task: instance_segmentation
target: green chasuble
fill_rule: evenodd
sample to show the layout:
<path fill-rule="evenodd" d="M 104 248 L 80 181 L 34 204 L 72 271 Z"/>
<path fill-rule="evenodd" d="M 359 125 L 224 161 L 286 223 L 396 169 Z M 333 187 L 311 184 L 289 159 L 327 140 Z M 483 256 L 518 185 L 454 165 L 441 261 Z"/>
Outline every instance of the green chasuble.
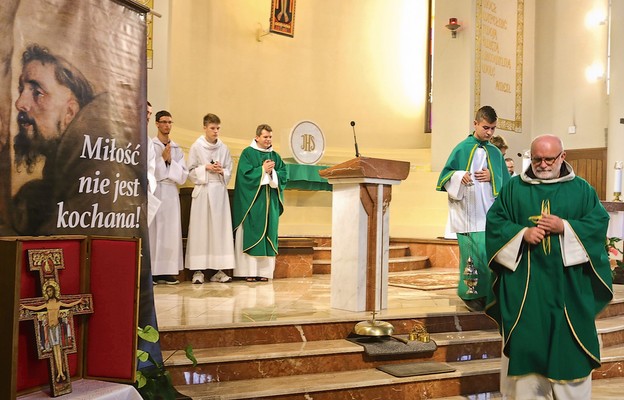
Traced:
<path fill-rule="evenodd" d="M 243 251 L 252 256 L 276 256 L 278 252 L 278 220 L 283 211 L 283 190 L 287 181 L 287 174 L 285 166 L 279 154 L 273 151 L 262 151 L 252 147 L 247 147 L 242 152 L 238 163 L 232 209 L 234 232 L 238 227 L 243 226 Z M 265 174 L 262 165 L 267 158 L 275 162 L 274 170 L 278 177 L 279 186 L 273 189 L 269 184 L 261 184 Z"/>
<path fill-rule="evenodd" d="M 562 177 L 548 181 L 536 179 L 525 174 L 514 177 L 503 188 L 487 215 L 486 240 L 487 255 L 494 279 L 493 288 L 497 301 L 486 310 L 487 314 L 497 322 L 504 341 L 503 351 L 510 359 L 508 375 L 515 376 L 536 373 L 556 381 L 569 381 L 583 378 L 600 365 L 600 350 L 595 325 L 595 317 L 612 300 L 612 277 L 605 242 L 609 216 L 601 204 L 593 188 L 583 179 L 575 176 L 569 164 L 563 163 Z M 589 261 L 565 267 L 562 257 L 572 255 L 570 250 L 562 254 L 562 235 L 549 235 L 539 244 L 534 246 L 518 239 L 525 227 L 532 227 L 543 211 L 557 216 L 568 222 L 583 249 L 574 255 L 585 253 Z M 515 272 L 493 260 L 499 253 L 519 262 Z"/>

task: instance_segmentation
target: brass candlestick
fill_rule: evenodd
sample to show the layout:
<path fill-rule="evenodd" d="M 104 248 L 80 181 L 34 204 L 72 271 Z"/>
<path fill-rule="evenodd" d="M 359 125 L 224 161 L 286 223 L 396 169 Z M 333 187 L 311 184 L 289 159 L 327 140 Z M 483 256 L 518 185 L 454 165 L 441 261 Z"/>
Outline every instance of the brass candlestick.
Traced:
<path fill-rule="evenodd" d="M 622 189 L 622 171 L 624 167 L 624 161 L 616 161 L 614 167 L 614 197 L 613 202 L 619 202 L 621 201 L 620 197 Z"/>

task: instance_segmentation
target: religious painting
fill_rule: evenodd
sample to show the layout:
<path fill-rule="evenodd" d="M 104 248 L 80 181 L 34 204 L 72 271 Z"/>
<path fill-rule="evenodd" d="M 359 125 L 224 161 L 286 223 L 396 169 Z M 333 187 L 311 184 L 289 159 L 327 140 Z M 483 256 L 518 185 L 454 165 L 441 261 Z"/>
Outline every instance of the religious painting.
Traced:
<path fill-rule="evenodd" d="M 497 0 L 477 0 L 476 9 L 475 81 L 475 113 L 481 106 L 489 104 L 495 106 L 498 116 L 497 128 L 512 132 L 522 132 L 523 45 L 524 41 L 524 0 L 509 1 Z"/>
<path fill-rule="evenodd" d="M 294 37 L 295 7 L 296 0 L 272 0 L 271 7 L 270 32 L 288 36 Z"/>
<path fill-rule="evenodd" d="M 0 19 L 3 42 L 0 46 L 0 58 L 7 61 L 0 74 L 0 171 L 3 177 L 0 186 L 0 235 L 98 234 L 129 237 L 138 236 L 145 224 L 146 182 L 145 172 L 146 146 L 146 28 L 145 15 L 132 11 L 115 1 L 27 0 L 3 0 Z M 58 98 L 62 101 L 46 104 L 48 98 Z"/>

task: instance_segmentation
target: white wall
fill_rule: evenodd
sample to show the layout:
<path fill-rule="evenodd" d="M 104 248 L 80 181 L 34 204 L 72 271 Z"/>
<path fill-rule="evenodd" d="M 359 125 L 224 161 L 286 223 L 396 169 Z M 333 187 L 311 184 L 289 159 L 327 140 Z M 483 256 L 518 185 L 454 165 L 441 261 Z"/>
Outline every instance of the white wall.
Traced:
<path fill-rule="evenodd" d="M 201 130 L 201 119 L 206 112 L 214 112 L 222 118 L 222 136 L 249 143 L 259 123 L 269 123 L 273 128 L 278 150 L 287 157 L 288 134 L 295 124 L 303 120 L 312 120 L 320 126 L 326 137 L 327 146 L 334 148 L 352 148 L 351 120 L 357 121 L 358 140 L 362 154 L 377 148 L 426 148 L 430 146 L 429 135 L 424 133 L 424 118 L 427 15 L 426 0 L 298 0 L 296 6 L 294 38 L 271 34 L 263 37 L 261 43 L 256 40 L 257 28 L 268 29 L 271 2 L 267 0 L 170 0 L 169 73 L 168 85 L 160 97 L 168 102 L 175 121 L 174 132 L 179 141 L 190 144 Z M 154 52 L 167 51 L 155 41 Z"/>
<path fill-rule="evenodd" d="M 474 116 L 474 55 L 475 41 L 474 6 L 472 1 L 442 0 L 436 0 L 435 2 L 433 91 L 432 102 L 432 136 L 431 140 L 432 158 L 432 170 L 438 171 L 442 169 L 451 150 L 472 131 Z M 454 39 L 445 26 L 451 17 L 458 18 L 458 22 L 462 25 Z"/>
<path fill-rule="evenodd" d="M 616 161 L 624 161 L 624 125 L 619 120 L 624 117 L 624 1 L 613 1 L 611 16 L 611 63 L 609 109 L 609 119 L 608 128 L 609 132 L 608 143 L 608 156 L 607 199 L 611 201 L 614 183 L 614 172 L 613 167 Z"/>
<path fill-rule="evenodd" d="M 608 125 L 608 103 L 604 80 L 590 83 L 585 79 L 585 69 L 595 61 L 599 61 L 606 65 L 607 25 L 590 28 L 585 27 L 585 16 L 596 7 L 606 11 L 608 0 L 550 0 L 552 1 L 537 1 L 535 45 L 535 96 L 533 100 L 534 120 L 531 136 L 548 133 L 560 136 L 563 140 L 565 146 L 570 149 L 604 147 L 606 143 L 605 131 Z M 576 134 L 567 134 L 569 126 L 576 126 Z"/>
<path fill-rule="evenodd" d="M 162 16 L 160 17 L 153 16 L 153 68 L 148 70 L 148 79 L 147 98 L 153 106 L 153 114 L 152 119 L 148 125 L 148 134 L 153 137 L 157 132 L 154 121 L 155 113 L 164 109 L 169 111 L 170 105 L 169 91 L 170 71 L 170 39 L 169 41 L 171 23 L 170 20 L 170 0 L 154 0 L 154 10 Z"/>

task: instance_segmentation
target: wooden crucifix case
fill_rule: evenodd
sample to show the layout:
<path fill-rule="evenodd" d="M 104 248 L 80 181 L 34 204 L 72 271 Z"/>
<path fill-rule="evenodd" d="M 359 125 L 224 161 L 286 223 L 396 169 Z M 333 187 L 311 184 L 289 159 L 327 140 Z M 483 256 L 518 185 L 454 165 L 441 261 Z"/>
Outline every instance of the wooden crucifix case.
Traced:
<path fill-rule="evenodd" d="M 141 241 L 137 238 L 102 237 L 73 235 L 40 237 L 0 237 L 0 301 L 8 306 L 0 317 L 0 353 L 9 357 L 11 363 L 0 363 L 0 398 L 8 398 L 38 390 L 49 385 L 52 397 L 71 392 L 71 380 L 87 378 L 130 383 L 135 380 L 136 360 L 140 253 Z"/>

